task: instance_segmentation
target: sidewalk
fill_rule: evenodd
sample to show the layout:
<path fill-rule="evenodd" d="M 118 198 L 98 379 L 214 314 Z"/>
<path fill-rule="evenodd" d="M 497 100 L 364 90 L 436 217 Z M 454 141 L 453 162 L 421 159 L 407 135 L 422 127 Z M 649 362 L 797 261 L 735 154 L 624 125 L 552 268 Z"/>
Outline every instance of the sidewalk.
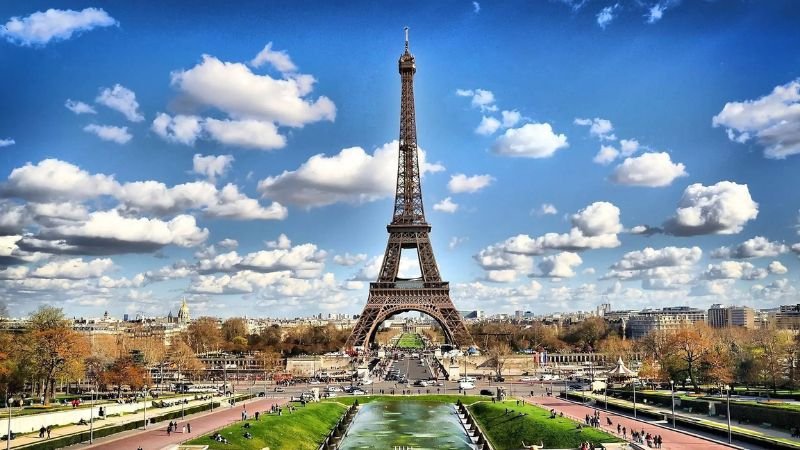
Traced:
<path fill-rule="evenodd" d="M 627 429 L 627 435 L 629 439 L 633 431 L 642 431 L 656 435 L 661 435 L 664 442 L 661 448 L 665 450 L 693 450 L 697 449 L 712 450 L 731 450 L 729 446 L 679 431 L 663 427 L 644 421 L 600 410 L 601 425 L 600 429 L 620 437 L 616 429 L 618 424 Z M 526 401 L 533 403 L 548 409 L 553 409 L 581 423 L 586 414 L 593 414 L 596 409 L 583 405 L 567 401 L 558 397 L 526 397 Z M 612 425 L 608 427 L 606 417 L 611 419 Z M 644 448 L 647 444 L 639 444 Z"/>
<path fill-rule="evenodd" d="M 98 429 L 130 422 L 144 418 L 144 410 L 141 409 L 133 413 L 125 414 L 118 416 L 107 417 L 100 419 L 95 415 L 93 427 L 96 432 Z M 87 425 L 70 425 L 57 427 L 52 430 L 50 439 L 80 432 L 85 432 L 89 430 L 91 426 Z M 11 442 L 11 448 L 13 448 L 40 442 L 47 440 L 47 438 L 38 438 L 38 432 L 17 435 Z M 174 405 L 170 407 L 160 408 L 147 408 L 147 416 L 150 418 L 170 412 L 181 411 L 183 405 Z M 190 408 L 190 407 L 210 402 L 212 400 L 190 400 L 183 408 Z M 227 397 L 214 397 L 213 400 L 224 404 Z M 6 434 L 4 429 L 2 434 Z"/>
<path fill-rule="evenodd" d="M 207 411 L 188 416 L 184 420 L 179 422 L 178 428 L 182 429 L 184 425 L 191 424 L 191 433 L 174 432 L 170 435 L 166 433 L 167 423 L 152 424 L 145 430 L 133 430 L 120 433 L 97 440 L 93 445 L 81 445 L 82 448 L 89 448 L 97 450 L 136 449 L 140 447 L 144 450 L 174 449 L 179 444 L 212 432 L 220 428 L 241 420 L 241 413 L 244 409 L 252 416 L 256 411 L 267 412 L 272 404 L 283 405 L 288 402 L 288 398 L 256 398 L 244 402 L 238 403 L 232 407 L 226 405 L 211 412 Z"/>
<path fill-rule="evenodd" d="M 755 434 L 784 440 L 797 442 L 797 438 L 793 438 L 790 433 L 781 429 L 775 429 L 749 424 L 740 424 L 735 421 L 731 421 L 731 428 L 734 434 L 738 431 L 744 434 Z M 689 413 L 676 408 L 676 417 L 715 424 L 727 429 L 727 419 L 703 414 Z M 647 403 L 642 403 L 637 401 L 636 408 L 639 411 L 647 411 L 665 415 L 671 424 L 672 409 Z M 603 406 L 606 397 L 594 394 L 586 393 L 586 399 L 595 399 L 597 408 Z M 608 399 L 609 405 L 614 404 L 633 407 L 633 403 L 629 401 L 610 397 Z M 577 395 L 582 395 L 575 392 L 573 393 Z"/>

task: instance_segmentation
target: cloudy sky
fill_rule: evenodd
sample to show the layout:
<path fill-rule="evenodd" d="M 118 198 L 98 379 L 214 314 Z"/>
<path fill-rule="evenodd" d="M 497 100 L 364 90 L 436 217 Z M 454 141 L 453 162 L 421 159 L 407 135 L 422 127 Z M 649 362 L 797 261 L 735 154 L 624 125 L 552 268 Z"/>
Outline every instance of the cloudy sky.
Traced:
<path fill-rule="evenodd" d="M 417 59 L 416 106 L 426 211 L 437 259 L 457 307 L 491 312 L 587 310 L 608 301 L 614 309 L 727 303 L 765 307 L 798 302 L 800 179 L 800 5 L 792 1 L 556 1 L 368 3 L 346 7 L 321 2 L 278 4 L 259 2 L 224 8 L 210 2 L 162 2 L 151 8 L 129 2 L 2 2 L 0 14 L 0 299 L 18 317 L 45 303 L 61 306 L 71 315 L 164 314 L 186 297 L 194 314 L 298 317 L 321 312 L 360 312 L 382 260 L 395 183 L 400 89 L 396 62 L 403 48 L 403 25 L 411 27 L 411 49 Z M 402 273 L 412 277 L 418 270 L 410 254 Z"/>

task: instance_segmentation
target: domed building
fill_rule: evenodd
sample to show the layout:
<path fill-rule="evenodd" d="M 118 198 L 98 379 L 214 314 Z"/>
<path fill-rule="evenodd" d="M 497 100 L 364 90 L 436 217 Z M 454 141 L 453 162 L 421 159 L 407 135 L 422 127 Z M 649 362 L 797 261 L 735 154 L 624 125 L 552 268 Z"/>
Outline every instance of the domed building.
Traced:
<path fill-rule="evenodd" d="M 181 325 L 187 325 L 190 321 L 190 315 L 188 306 L 185 297 L 182 301 L 182 304 L 179 310 L 177 317 L 177 323 Z"/>

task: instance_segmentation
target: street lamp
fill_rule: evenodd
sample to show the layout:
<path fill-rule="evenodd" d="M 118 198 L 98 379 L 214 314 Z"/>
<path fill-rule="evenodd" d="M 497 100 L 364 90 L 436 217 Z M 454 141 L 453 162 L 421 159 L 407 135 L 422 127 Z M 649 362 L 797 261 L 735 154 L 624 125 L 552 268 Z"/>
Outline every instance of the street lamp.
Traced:
<path fill-rule="evenodd" d="M 11 416 L 12 412 L 10 404 L 10 396 L 7 388 L 6 393 L 6 404 L 8 411 L 8 420 L 7 429 L 6 442 L 7 440 L 6 450 L 10 450 L 11 432 Z"/>
<path fill-rule="evenodd" d="M 91 397 L 90 418 L 90 429 L 89 444 L 93 443 L 93 416 L 95 401 L 95 396 L 94 398 L 95 393 L 95 389 L 94 388 L 90 391 Z"/>
<path fill-rule="evenodd" d="M 637 418 L 636 399 L 636 380 L 633 380 L 632 384 L 633 388 L 633 408 L 634 418 Z"/>
<path fill-rule="evenodd" d="M 728 440 L 729 444 L 732 443 L 731 419 L 730 414 L 730 389 L 731 389 L 730 385 L 725 385 L 726 394 L 727 398 L 727 418 L 728 436 Z"/>
<path fill-rule="evenodd" d="M 607 379 L 605 384 L 604 387 L 604 391 L 605 407 L 606 412 L 608 409 L 608 399 L 607 394 L 608 382 L 609 380 Z"/>
<path fill-rule="evenodd" d="M 675 395 L 674 380 L 671 379 L 670 382 L 671 390 L 672 410 L 672 414 L 673 428 L 676 428 L 675 406 Z"/>
<path fill-rule="evenodd" d="M 148 386 L 146 384 L 143 386 L 143 390 L 144 416 L 144 428 L 146 431 L 147 427 L 147 390 Z"/>

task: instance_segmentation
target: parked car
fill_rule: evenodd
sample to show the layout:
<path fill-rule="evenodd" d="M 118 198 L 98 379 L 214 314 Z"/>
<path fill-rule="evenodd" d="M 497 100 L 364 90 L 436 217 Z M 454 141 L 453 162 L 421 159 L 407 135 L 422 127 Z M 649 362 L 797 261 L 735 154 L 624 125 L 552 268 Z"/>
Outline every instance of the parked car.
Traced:
<path fill-rule="evenodd" d="M 494 395 L 492 391 L 488 389 L 484 389 L 480 390 L 480 395 L 483 395 L 490 396 Z"/>
<path fill-rule="evenodd" d="M 521 383 L 522 382 L 532 382 L 534 381 L 534 377 L 524 376 L 520 378 Z"/>
<path fill-rule="evenodd" d="M 282 393 L 285 392 L 285 388 L 281 386 L 278 386 L 274 388 L 274 392 Z"/>

